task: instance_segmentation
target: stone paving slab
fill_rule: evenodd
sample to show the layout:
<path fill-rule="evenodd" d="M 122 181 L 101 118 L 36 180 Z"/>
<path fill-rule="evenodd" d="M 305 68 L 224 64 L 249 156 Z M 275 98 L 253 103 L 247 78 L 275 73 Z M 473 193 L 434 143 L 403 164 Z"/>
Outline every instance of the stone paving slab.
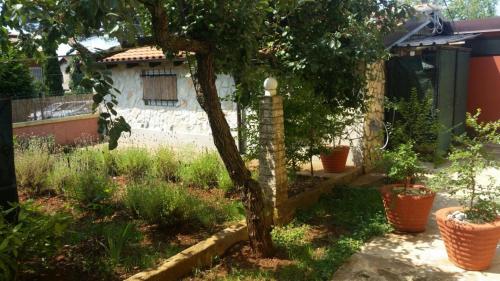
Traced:
<path fill-rule="evenodd" d="M 436 210 L 449 206 L 458 206 L 457 202 L 442 194 L 437 194 L 433 209 L 426 232 L 418 234 L 389 234 L 385 236 L 375 238 L 364 246 L 360 252 L 353 255 L 334 275 L 332 280 L 347 281 L 367 280 L 372 281 L 394 281 L 413 280 L 446 281 L 450 280 L 465 281 L 500 281 L 500 247 L 497 246 L 497 253 L 490 269 L 480 272 L 466 271 L 455 266 L 448 261 L 444 244 L 440 237 L 434 215 Z"/>

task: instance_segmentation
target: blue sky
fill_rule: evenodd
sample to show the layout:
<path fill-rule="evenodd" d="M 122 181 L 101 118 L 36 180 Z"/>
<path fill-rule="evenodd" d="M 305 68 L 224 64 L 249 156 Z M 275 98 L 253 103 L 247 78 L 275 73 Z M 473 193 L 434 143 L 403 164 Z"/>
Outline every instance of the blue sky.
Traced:
<path fill-rule="evenodd" d="M 496 15 L 500 16 L 500 0 L 498 0 L 497 3 L 496 11 Z"/>

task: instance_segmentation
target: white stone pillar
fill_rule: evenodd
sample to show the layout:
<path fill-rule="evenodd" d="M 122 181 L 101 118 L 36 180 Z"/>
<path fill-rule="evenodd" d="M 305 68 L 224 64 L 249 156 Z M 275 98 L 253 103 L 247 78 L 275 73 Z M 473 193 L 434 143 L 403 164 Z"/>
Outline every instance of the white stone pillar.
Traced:
<path fill-rule="evenodd" d="M 260 133 L 259 174 L 259 182 L 264 191 L 264 195 L 268 206 L 274 208 L 274 223 L 280 223 L 286 219 L 282 213 L 285 208 L 285 205 L 288 198 L 288 193 L 287 176 L 285 164 L 284 125 L 283 102 L 282 97 L 277 95 L 277 88 L 278 84 L 276 80 L 270 77 L 264 81 L 265 96 L 261 98 L 260 105 L 259 119 L 260 123 L 259 129 Z"/>
<path fill-rule="evenodd" d="M 367 173 L 373 170 L 376 166 L 380 158 L 381 149 L 384 144 L 384 109 L 385 87 L 385 62 L 382 60 L 369 65 L 367 73 L 367 92 L 369 97 L 367 114 L 365 116 L 364 127 L 363 150 L 363 164 L 364 172 Z"/>

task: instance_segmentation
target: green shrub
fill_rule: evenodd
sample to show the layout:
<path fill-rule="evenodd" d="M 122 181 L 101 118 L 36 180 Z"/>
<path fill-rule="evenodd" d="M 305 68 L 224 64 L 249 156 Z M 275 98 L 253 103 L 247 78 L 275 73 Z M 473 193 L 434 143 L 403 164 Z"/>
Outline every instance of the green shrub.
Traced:
<path fill-rule="evenodd" d="M 131 223 L 124 224 L 126 225 L 118 224 L 110 224 L 104 228 L 104 234 L 105 242 L 104 246 L 106 254 L 110 261 L 113 266 L 120 264 L 124 257 L 123 253 L 130 244 L 138 242 L 142 237 L 140 232 L 136 229 L 135 225 Z"/>
<path fill-rule="evenodd" d="M 69 223 L 69 216 L 59 213 L 52 215 L 43 214 L 32 202 L 28 202 L 15 207 L 9 210 L 2 211 L 0 215 L 0 280 L 15 280 L 16 273 L 20 270 L 29 268 L 33 263 L 28 261 L 38 260 L 45 263 L 55 254 L 57 249 L 61 246 L 61 240 L 64 236 Z M 19 210 L 18 222 L 14 225 L 8 223 L 4 218 L 16 210 Z M 34 265 L 35 269 L 38 266 Z"/>
<path fill-rule="evenodd" d="M 298 255 L 303 249 L 307 242 L 304 238 L 309 230 L 309 226 L 305 224 L 300 225 L 295 223 L 291 223 L 287 225 L 275 227 L 272 231 L 272 236 L 273 240 L 278 247 L 283 249 L 287 251 L 291 257 Z"/>
<path fill-rule="evenodd" d="M 71 179 L 66 187 L 66 193 L 69 197 L 74 199 L 84 205 L 95 203 L 99 203 L 105 200 L 110 198 L 114 188 L 111 183 L 105 175 L 88 171 L 87 173 L 81 173 L 71 178 Z"/>
<path fill-rule="evenodd" d="M 101 150 L 89 149 L 84 149 L 75 151 L 67 157 L 61 157 L 55 165 L 54 169 L 49 177 L 52 186 L 58 190 L 62 191 L 66 195 L 85 205 L 92 203 L 97 203 L 109 198 L 113 190 L 113 187 L 108 178 L 108 168 L 106 164 L 104 155 Z"/>
<path fill-rule="evenodd" d="M 70 166 L 71 157 L 68 155 L 59 155 L 54 162 L 53 168 L 51 172 L 47 177 L 48 185 L 54 189 L 58 192 L 63 193 L 67 184 L 70 182 L 74 174 Z"/>
<path fill-rule="evenodd" d="M 16 175 L 17 181 L 20 186 L 26 188 L 31 193 L 38 194 L 47 189 L 47 175 L 51 170 L 53 166 L 53 159 L 51 155 L 42 151 L 31 151 L 31 150 L 17 154 L 15 159 Z"/>
<path fill-rule="evenodd" d="M 147 175 L 150 171 L 152 166 L 152 160 L 147 149 L 134 147 L 130 147 L 116 152 L 116 162 L 117 170 L 119 174 L 124 175 L 132 179 L 142 178 Z"/>
<path fill-rule="evenodd" d="M 424 97 L 420 98 L 417 93 L 416 89 L 412 89 L 409 98 L 386 102 L 386 107 L 395 111 L 397 118 L 392 121 L 391 132 L 389 139 L 389 147 L 395 148 L 410 141 L 414 143 L 413 150 L 419 154 L 419 158 L 426 161 L 437 160 L 438 155 L 436 155 L 438 134 L 444 127 L 439 123 L 436 112 L 433 108 L 433 101 L 432 94 L 426 93 Z"/>
<path fill-rule="evenodd" d="M 150 183 L 133 183 L 127 187 L 123 200 L 126 207 L 136 216 L 154 224 L 167 225 L 171 225 L 185 220 L 194 215 L 195 201 L 185 190 L 172 185 L 159 182 L 152 182 Z"/>
<path fill-rule="evenodd" d="M 112 176 L 116 176 L 118 175 L 117 158 L 115 151 L 112 151 L 106 148 L 105 147 L 102 151 L 104 159 L 104 164 L 106 168 L 108 175 Z"/>
<path fill-rule="evenodd" d="M 160 147 L 156 152 L 153 158 L 153 174 L 158 178 L 163 180 L 172 181 L 176 179 L 179 167 L 179 162 L 173 150 L 167 147 Z"/>
<path fill-rule="evenodd" d="M 450 165 L 442 170 L 429 180 L 430 185 L 448 192 L 451 195 L 458 199 L 466 216 L 467 221 L 481 224 L 495 221 L 500 213 L 500 184 L 495 176 L 488 176 L 481 180 L 481 174 L 484 173 L 485 169 L 492 168 L 496 169 L 500 168 L 500 162 L 489 154 L 485 146 L 487 144 L 500 144 L 500 120 L 493 122 L 482 122 L 478 121 L 479 116 L 481 111 L 479 110 L 474 114 L 466 113 L 466 125 L 469 132 L 455 137 L 455 144 L 449 157 Z"/>
<path fill-rule="evenodd" d="M 48 188 L 47 176 L 53 168 L 54 158 L 51 152 L 53 146 L 49 143 L 47 139 L 39 138 L 30 138 L 22 141 L 20 145 L 17 148 L 15 154 L 15 164 L 17 181 L 20 186 L 26 188 L 31 193 L 38 194 Z"/>
<path fill-rule="evenodd" d="M 196 220 L 201 223 L 202 226 L 211 227 L 221 223 L 241 220 L 244 219 L 244 215 L 245 213 L 243 205 L 240 201 L 231 201 L 227 202 L 213 201 L 206 201 L 204 200 L 199 202 L 199 205 L 196 210 Z"/>
<path fill-rule="evenodd" d="M 234 185 L 229 175 L 229 174 L 225 168 L 222 168 L 220 172 L 219 171 L 218 182 L 218 187 L 227 192 L 233 189 L 234 187 Z"/>
<path fill-rule="evenodd" d="M 413 142 L 409 142 L 405 144 L 401 144 L 393 150 L 388 150 L 383 152 L 383 163 L 387 176 L 392 182 L 397 183 L 404 183 L 404 188 L 403 192 L 405 193 L 408 191 L 408 187 L 411 182 L 416 180 L 423 171 L 420 165 L 418 158 L 418 154 L 414 151 Z"/>
<path fill-rule="evenodd" d="M 219 157 L 215 152 L 206 152 L 199 155 L 190 163 L 184 165 L 180 167 L 179 173 L 179 177 L 185 184 L 194 186 L 198 187 L 207 188 L 215 187 L 218 185 L 219 177 L 222 169 L 224 169 Z"/>
<path fill-rule="evenodd" d="M 192 223 L 207 227 L 211 227 L 219 223 L 242 218 L 243 208 L 239 202 L 224 203 L 218 202 L 211 202 L 198 198 L 191 194 L 184 188 L 163 182 L 151 182 L 147 183 L 134 183 L 128 186 L 124 195 L 123 200 L 124 205 L 136 216 L 150 223 L 165 226 L 181 223 Z"/>

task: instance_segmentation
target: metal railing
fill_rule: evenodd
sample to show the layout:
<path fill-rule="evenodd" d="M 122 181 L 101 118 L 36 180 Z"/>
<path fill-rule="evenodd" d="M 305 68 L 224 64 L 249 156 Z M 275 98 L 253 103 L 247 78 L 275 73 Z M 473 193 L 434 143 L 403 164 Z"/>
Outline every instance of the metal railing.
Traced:
<path fill-rule="evenodd" d="M 19 99 L 12 100 L 12 121 L 13 123 L 30 121 L 51 119 L 92 113 L 92 106 L 93 102 L 92 98 L 92 94 L 83 94 L 81 95 L 75 95 L 53 96 L 37 98 Z"/>

